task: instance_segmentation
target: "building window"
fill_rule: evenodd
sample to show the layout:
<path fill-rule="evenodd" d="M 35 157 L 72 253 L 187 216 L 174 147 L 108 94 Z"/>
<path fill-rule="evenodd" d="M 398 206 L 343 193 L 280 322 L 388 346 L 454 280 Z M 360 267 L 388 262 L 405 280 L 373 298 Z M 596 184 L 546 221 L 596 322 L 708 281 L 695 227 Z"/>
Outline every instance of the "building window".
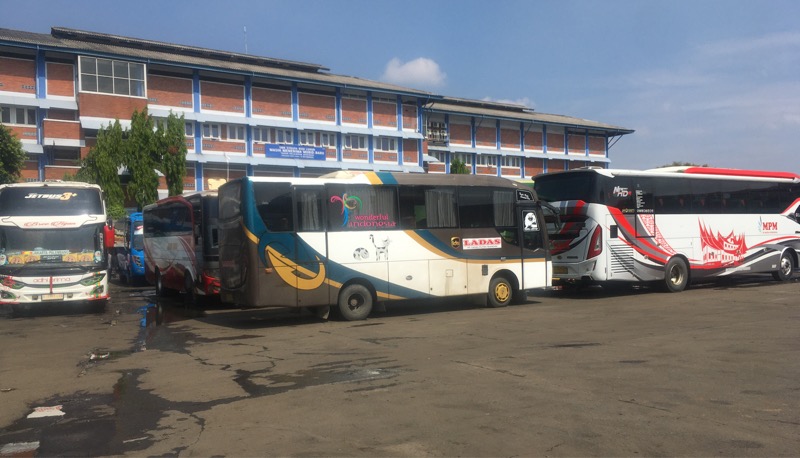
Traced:
<path fill-rule="evenodd" d="M 203 123 L 203 138 L 207 138 L 220 139 L 220 124 L 215 124 Z"/>
<path fill-rule="evenodd" d="M 497 164 L 497 157 L 494 155 L 487 155 L 483 154 L 485 155 L 478 155 L 477 165 L 488 166 L 496 166 Z"/>
<path fill-rule="evenodd" d="M 245 126 L 237 125 L 227 125 L 228 139 L 231 140 L 236 140 L 243 141 L 246 139 Z"/>
<path fill-rule="evenodd" d="M 185 136 L 188 137 L 194 137 L 194 122 L 188 121 L 186 122 L 185 123 Z"/>
<path fill-rule="evenodd" d="M 36 108 L 20 107 L 5 105 L 0 105 L 0 121 L 4 124 L 31 125 L 36 126 Z"/>
<path fill-rule="evenodd" d="M 269 137 L 268 132 L 269 129 L 260 127 L 256 127 L 252 129 L 253 141 L 262 142 L 267 142 Z"/>
<path fill-rule="evenodd" d="M 361 135 L 344 135 L 344 147 L 348 149 L 356 149 L 365 150 L 367 149 L 366 144 L 366 137 Z"/>
<path fill-rule="evenodd" d="M 293 139 L 292 130 L 288 129 L 282 129 L 274 128 L 269 130 L 270 135 L 268 141 L 268 142 L 272 143 L 281 144 L 293 144 Z"/>
<path fill-rule="evenodd" d="M 514 156 L 505 156 L 503 157 L 502 158 L 502 166 L 507 167 L 512 167 L 519 168 L 521 163 L 520 157 Z"/>
<path fill-rule="evenodd" d="M 447 132 L 447 128 L 445 122 L 436 122 L 432 121 L 427 123 L 427 139 L 432 142 L 441 143 L 446 143 L 448 139 Z"/>
<path fill-rule="evenodd" d="M 472 163 L 473 154 L 463 153 L 456 153 L 454 159 L 456 159 L 464 163 L 466 165 L 471 167 Z"/>
<path fill-rule="evenodd" d="M 298 141 L 300 145 L 316 146 L 316 136 L 315 132 L 300 131 L 298 134 L 299 138 Z"/>
<path fill-rule="evenodd" d="M 375 150 L 379 151 L 396 152 L 397 150 L 397 146 L 396 139 L 391 137 L 375 137 Z"/>
<path fill-rule="evenodd" d="M 337 144 L 337 133 L 331 133 L 321 132 L 320 135 L 320 146 L 328 148 L 336 148 Z"/>
<path fill-rule="evenodd" d="M 80 85 L 81 91 L 122 95 L 141 97 L 145 97 L 145 64 L 81 56 L 79 60 L 80 72 Z"/>

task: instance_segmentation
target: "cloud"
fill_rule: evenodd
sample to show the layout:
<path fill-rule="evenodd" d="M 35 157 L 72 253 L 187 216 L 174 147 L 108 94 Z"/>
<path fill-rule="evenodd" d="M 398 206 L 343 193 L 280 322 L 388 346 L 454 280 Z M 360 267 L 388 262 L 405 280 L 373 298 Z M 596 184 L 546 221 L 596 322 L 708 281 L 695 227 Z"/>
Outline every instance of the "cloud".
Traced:
<path fill-rule="evenodd" d="M 506 99 L 500 98 L 500 99 L 489 97 L 488 96 L 481 99 L 481 100 L 489 102 L 493 102 L 507 104 L 520 105 L 529 108 L 534 108 L 534 103 L 527 97 L 523 97 L 516 99 Z"/>
<path fill-rule="evenodd" d="M 445 83 L 446 75 L 435 61 L 428 58 L 420 57 L 404 63 L 399 58 L 394 58 L 389 61 L 383 74 L 380 80 L 395 84 L 415 87 L 430 88 L 435 88 L 442 87 Z"/>
<path fill-rule="evenodd" d="M 783 49 L 800 47 L 800 33 L 796 32 L 783 32 L 781 33 L 774 33 L 759 37 L 740 39 L 723 40 L 702 45 L 698 48 L 701 53 L 706 55 L 713 56 L 736 55 L 745 54 L 774 52 Z"/>

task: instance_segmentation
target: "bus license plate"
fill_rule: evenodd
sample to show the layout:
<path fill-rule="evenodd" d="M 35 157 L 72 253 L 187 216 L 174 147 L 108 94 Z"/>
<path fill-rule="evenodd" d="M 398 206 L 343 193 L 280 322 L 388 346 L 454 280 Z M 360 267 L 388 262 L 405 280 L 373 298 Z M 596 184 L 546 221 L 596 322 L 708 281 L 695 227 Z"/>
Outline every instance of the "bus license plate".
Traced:
<path fill-rule="evenodd" d="M 63 294 L 46 294 L 42 295 L 42 301 L 53 300 L 63 300 L 64 296 Z"/>
<path fill-rule="evenodd" d="M 567 267 L 563 266 L 554 266 L 553 269 L 553 273 L 556 275 L 561 275 L 569 273 Z"/>

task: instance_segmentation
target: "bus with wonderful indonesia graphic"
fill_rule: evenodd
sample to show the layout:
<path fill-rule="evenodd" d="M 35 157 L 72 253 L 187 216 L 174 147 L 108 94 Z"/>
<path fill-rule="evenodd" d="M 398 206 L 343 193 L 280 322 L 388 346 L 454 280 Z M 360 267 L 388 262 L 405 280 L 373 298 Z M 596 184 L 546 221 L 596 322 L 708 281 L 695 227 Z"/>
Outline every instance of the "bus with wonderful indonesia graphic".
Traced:
<path fill-rule="evenodd" d="M 29 310 L 49 304 L 90 303 L 100 309 L 105 307 L 108 297 L 107 258 L 104 253 L 104 227 L 106 223 L 106 210 L 100 186 L 75 182 L 49 181 L 0 185 L 0 304 L 6 304 L 17 310 Z"/>
<path fill-rule="evenodd" d="M 539 175 L 534 178 L 534 187 L 540 198 L 559 208 L 559 224 L 548 224 L 553 262 L 554 283 L 569 286 L 598 283 L 609 286 L 639 282 L 660 282 L 668 291 L 681 292 L 692 282 L 717 279 L 739 274 L 770 273 L 778 281 L 788 281 L 797 273 L 800 257 L 800 176 L 793 173 L 699 167 L 671 167 L 647 171 L 599 169 L 580 169 Z"/>
<path fill-rule="evenodd" d="M 485 297 L 490 306 L 498 307 L 525 300 L 527 290 L 548 287 L 552 275 L 541 207 L 531 189 L 508 179 L 465 175 L 436 175 L 378 172 L 359 173 L 337 172 L 316 178 L 245 177 L 223 184 L 219 189 L 221 299 L 225 303 L 248 307 L 306 307 L 326 319 L 331 307 L 347 320 L 364 320 L 377 304 L 404 300 L 473 295 Z"/>

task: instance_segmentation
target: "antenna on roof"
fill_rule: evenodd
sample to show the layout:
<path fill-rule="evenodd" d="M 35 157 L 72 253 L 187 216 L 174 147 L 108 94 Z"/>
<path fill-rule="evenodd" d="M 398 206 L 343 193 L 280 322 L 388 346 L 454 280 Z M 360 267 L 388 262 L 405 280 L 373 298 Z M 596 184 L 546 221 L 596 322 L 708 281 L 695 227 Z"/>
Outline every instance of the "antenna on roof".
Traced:
<path fill-rule="evenodd" d="M 247 37 L 247 30 L 245 25 L 243 28 L 244 36 L 245 55 L 246 54 L 248 54 Z"/>

